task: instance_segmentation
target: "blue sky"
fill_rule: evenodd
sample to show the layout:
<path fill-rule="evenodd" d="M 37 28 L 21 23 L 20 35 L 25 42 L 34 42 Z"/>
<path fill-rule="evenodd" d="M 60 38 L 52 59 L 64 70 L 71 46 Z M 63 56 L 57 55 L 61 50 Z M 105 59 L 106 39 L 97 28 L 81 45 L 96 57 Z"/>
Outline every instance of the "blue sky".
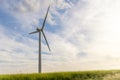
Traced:
<path fill-rule="evenodd" d="M 119 22 L 120 20 L 120 2 L 119 0 L 113 1 L 115 0 L 103 0 L 105 1 L 97 0 L 19 0 L 21 1 L 15 0 L 0 0 L 0 74 L 13 73 L 30 73 L 37 72 L 38 59 L 38 34 L 33 35 L 29 35 L 28 33 L 35 30 L 37 27 L 41 27 L 48 5 L 51 4 L 51 5 L 47 20 L 45 27 L 45 33 L 47 37 L 52 51 L 50 55 L 43 38 L 42 41 L 42 72 L 48 72 L 69 71 L 93 70 L 104 69 L 119 69 L 120 67 L 119 63 L 120 61 L 119 56 L 120 58 L 120 48 L 119 50 L 120 44 L 120 35 L 119 28 L 120 24 Z"/>

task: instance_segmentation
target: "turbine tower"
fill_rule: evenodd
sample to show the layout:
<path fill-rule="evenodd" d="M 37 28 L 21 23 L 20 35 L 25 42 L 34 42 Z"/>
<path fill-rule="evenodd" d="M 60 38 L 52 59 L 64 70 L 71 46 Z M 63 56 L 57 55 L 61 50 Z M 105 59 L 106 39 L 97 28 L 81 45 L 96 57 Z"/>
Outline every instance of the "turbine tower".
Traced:
<path fill-rule="evenodd" d="M 50 51 L 51 51 L 46 37 L 44 31 L 45 24 L 47 17 L 50 6 L 49 6 L 47 10 L 47 12 L 44 20 L 41 28 L 38 28 L 37 26 L 36 31 L 30 33 L 28 34 L 32 34 L 39 33 L 39 50 L 38 63 L 38 72 L 41 73 L 41 34 L 43 34 L 43 36 L 46 42 L 47 46 L 49 50 Z"/>

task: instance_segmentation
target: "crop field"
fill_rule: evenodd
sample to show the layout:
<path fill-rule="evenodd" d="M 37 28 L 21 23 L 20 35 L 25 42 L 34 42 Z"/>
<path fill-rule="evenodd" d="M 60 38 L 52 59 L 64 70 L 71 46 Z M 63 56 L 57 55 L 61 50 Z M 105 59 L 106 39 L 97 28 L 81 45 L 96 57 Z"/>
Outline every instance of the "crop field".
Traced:
<path fill-rule="evenodd" d="M 8 75 L 9 74 L 5 75 L 0 75 L 0 80 L 120 80 L 120 70 L 110 70 L 108 71 L 87 71 L 73 72 L 60 72 L 52 73 L 48 73 L 36 74 L 38 73 L 30 74 L 16 74 L 10 75 L 12 74 Z"/>

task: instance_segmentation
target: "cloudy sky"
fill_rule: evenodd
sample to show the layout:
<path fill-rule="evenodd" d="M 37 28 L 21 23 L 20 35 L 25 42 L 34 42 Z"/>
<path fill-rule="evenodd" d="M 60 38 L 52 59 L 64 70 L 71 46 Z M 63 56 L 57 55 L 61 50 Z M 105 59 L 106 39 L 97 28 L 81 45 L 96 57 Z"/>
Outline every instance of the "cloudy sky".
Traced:
<path fill-rule="evenodd" d="M 47 37 L 49 44 L 51 48 L 51 54 L 49 51 L 47 47 L 43 38 L 42 36 L 42 72 L 47 72 L 70 71 L 92 70 L 115 69 L 120 69 L 120 30 L 120 0 L 0 0 L 0 74 L 15 73 L 34 73 L 38 71 L 38 34 L 29 35 L 28 33 L 35 30 L 37 27 L 41 27 L 48 5 L 51 4 L 51 5 L 47 20 L 45 27 L 45 33 Z"/>

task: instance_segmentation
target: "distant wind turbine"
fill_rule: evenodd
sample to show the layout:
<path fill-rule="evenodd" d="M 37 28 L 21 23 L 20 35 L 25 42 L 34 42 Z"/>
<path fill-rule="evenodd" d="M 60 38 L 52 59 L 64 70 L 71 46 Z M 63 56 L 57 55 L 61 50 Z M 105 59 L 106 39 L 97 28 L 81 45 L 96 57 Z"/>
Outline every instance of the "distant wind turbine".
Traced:
<path fill-rule="evenodd" d="M 38 68 L 38 72 L 41 73 L 41 34 L 43 34 L 43 36 L 46 42 L 47 46 L 49 50 L 50 51 L 51 51 L 46 37 L 44 31 L 45 24 L 47 17 L 50 6 L 49 6 L 47 10 L 47 12 L 44 20 L 41 28 L 38 28 L 37 26 L 36 31 L 30 33 L 28 34 L 32 34 L 39 33 L 39 55 Z"/>

